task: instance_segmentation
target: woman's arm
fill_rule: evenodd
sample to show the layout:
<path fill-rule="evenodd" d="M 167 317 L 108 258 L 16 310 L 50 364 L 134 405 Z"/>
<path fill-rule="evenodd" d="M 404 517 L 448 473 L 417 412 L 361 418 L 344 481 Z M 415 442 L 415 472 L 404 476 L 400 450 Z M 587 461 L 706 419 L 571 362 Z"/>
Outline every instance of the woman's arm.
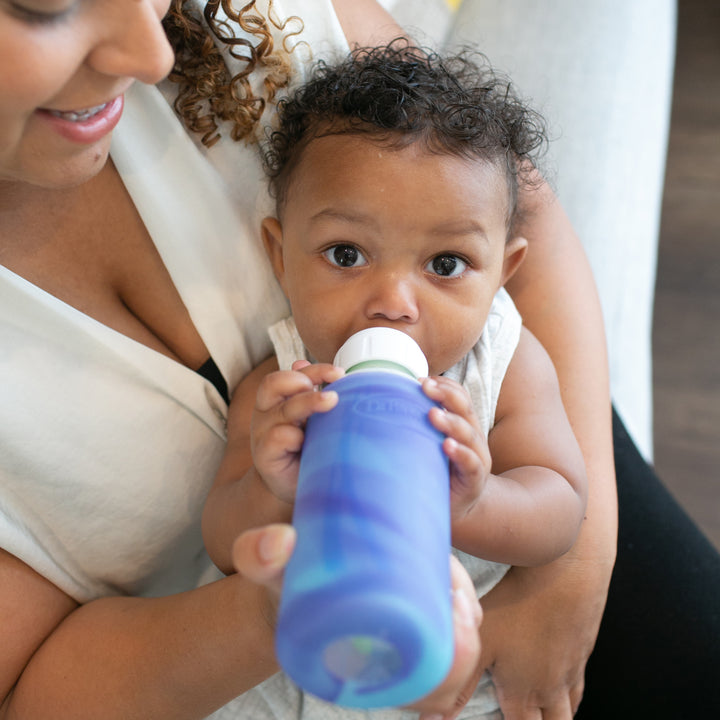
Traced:
<path fill-rule="evenodd" d="M 351 48 L 358 46 L 363 47 L 384 44 L 399 36 L 406 36 L 405 32 L 390 14 L 375 0 L 332 0 L 333 6 L 344 33 Z"/>
<path fill-rule="evenodd" d="M 78 608 L 71 599 L 16 558 L 0 550 L 0 626 L 2 654 L 0 684 L 0 718 L 72 720 L 125 720 L 129 718 L 200 719 L 275 672 L 271 623 L 274 607 L 265 589 L 237 575 L 176 596 L 152 599 L 118 597 L 96 600 Z M 283 565 L 290 548 L 269 544 L 267 562 Z"/>
<path fill-rule="evenodd" d="M 528 327 L 543 344 L 554 362 L 565 407 L 585 460 L 588 483 L 588 504 L 581 534 L 571 551 L 555 562 L 539 568 L 515 568 L 482 600 L 486 618 L 482 628 L 483 658 L 480 669 L 491 667 L 506 720 L 516 720 L 537 717 L 535 707 L 550 709 L 560 718 L 570 718 L 582 695 L 584 666 L 594 645 L 602 615 L 615 556 L 617 525 L 617 508 L 612 447 L 611 409 L 605 339 L 600 305 L 588 261 L 562 207 L 546 184 L 539 189 L 526 191 L 523 199 L 526 209 L 525 220 L 518 232 L 530 241 L 526 260 L 507 286 Z"/>
<path fill-rule="evenodd" d="M 525 219 L 518 230 L 529 242 L 526 259 L 506 286 L 523 317 L 524 323 L 547 350 L 555 366 L 566 411 L 584 457 L 589 485 L 588 506 L 583 530 L 575 550 L 581 554 L 589 550 L 591 560 L 602 561 L 607 582 L 614 562 L 617 531 L 617 502 L 613 456 L 611 406 L 606 342 L 601 308 L 592 273 L 583 249 L 562 207 L 546 183 L 539 188 L 526 190 L 523 197 Z"/>

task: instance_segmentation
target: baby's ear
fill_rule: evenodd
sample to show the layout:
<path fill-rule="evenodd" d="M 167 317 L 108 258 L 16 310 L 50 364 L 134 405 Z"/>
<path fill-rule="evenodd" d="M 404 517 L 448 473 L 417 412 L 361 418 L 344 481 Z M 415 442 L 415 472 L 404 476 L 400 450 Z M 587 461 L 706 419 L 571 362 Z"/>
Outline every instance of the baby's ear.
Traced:
<path fill-rule="evenodd" d="M 513 276 L 524 260 L 527 252 L 528 242 L 524 237 L 514 237 L 506 242 L 504 254 L 502 281 L 503 286 Z"/>
<path fill-rule="evenodd" d="M 284 291 L 284 271 L 283 248 L 283 238 L 282 227 L 278 219 L 273 217 L 265 217 L 261 224 L 261 231 L 263 244 L 274 271 L 275 275 Z"/>

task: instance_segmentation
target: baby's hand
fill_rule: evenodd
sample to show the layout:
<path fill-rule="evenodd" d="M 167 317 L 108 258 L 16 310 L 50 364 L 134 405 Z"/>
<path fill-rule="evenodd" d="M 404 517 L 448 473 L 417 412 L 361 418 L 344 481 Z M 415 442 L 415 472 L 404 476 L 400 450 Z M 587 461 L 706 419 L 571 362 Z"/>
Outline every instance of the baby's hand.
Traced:
<path fill-rule="evenodd" d="M 337 392 L 318 390 L 321 385 L 338 379 L 344 375 L 344 369 L 328 364 L 312 364 L 298 360 L 290 371 L 276 371 L 265 376 L 258 389 L 251 424 L 251 451 L 256 469 L 271 491 L 283 501 L 292 502 L 295 496 L 301 448 L 304 440 L 304 428 L 307 418 L 317 412 L 325 412 L 337 405 Z"/>
<path fill-rule="evenodd" d="M 451 517 L 453 522 L 464 517 L 477 502 L 485 486 L 492 464 L 487 439 L 480 426 L 469 396 L 463 387 L 453 380 L 443 377 L 434 377 L 423 380 L 423 387 L 426 395 L 440 404 L 442 408 L 432 408 L 429 414 L 430 421 L 436 429 L 446 435 L 442 448 L 450 460 Z"/>

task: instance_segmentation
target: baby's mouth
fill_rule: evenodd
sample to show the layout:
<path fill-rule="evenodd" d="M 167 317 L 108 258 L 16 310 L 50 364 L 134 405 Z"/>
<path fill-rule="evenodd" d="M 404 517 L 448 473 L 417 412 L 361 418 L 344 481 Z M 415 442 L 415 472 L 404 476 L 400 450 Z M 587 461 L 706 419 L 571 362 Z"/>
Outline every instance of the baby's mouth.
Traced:
<path fill-rule="evenodd" d="M 51 109 L 47 111 L 51 115 L 72 122 L 84 122 L 99 113 L 107 107 L 108 103 L 105 103 L 100 105 L 82 110 L 76 111 L 60 111 Z"/>

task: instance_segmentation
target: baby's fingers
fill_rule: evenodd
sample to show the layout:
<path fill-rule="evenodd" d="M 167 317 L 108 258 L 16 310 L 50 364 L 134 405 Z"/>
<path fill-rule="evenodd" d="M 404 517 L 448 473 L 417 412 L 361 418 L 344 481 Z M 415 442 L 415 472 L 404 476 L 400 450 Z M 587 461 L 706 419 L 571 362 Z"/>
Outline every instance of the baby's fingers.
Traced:
<path fill-rule="evenodd" d="M 443 449 L 450 461 L 455 471 L 455 475 L 462 480 L 477 477 L 480 481 L 485 476 L 487 470 L 477 452 L 449 437 L 443 441 Z M 465 480 L 464 484 L 469 490 L 473 487 Z"/>
<path fill-rule="evenodd" d="M 300 370 L 278 371 L 267 375 L 260 384 L 256 398 L 256 410 L 266 412 L 287 399 L 300 393 L 310 392 L 321 385 L 335 380 L 342 376 L 343 370 L 329 364 L 319 364 L 303 366 Z"/>
<path fill-rule="evenodd" d="M 450 477 L 451 518 L 455 519 L 465 516 L 476 503 L 483 490 L 489 471 L 489 465 L 484 461 L 484 456 L 480 455 L 468 447 L 460 444 L 452 438 L 446 438 L 443 443 L 443 449 L 450 461 L 451 472 Z"/>
<path fill-rule="evenodd" d="M 345 373 L 344 368 L 327 363 L 304 364 L 307 361 L 296 361 L 293 365 L 293 370 L 305 374 L 315 387 L 319 387 L 324 384 L 333 382 L 342 377 Z"/>
<path fill-rule="evenodd" d="M 327 390 L 319 391 L 311 390 L 290 397 L 278 405 L 265 415 L 265 423 L 271 426 L 280 425 L 291 425 L 301 427 L 310 416 L 316 413 L 328 412 L 338 403 L 338 396 L 335 391 Z"/>
<path fill-rule="evenodd" d="M 471 399 L 466 390 L 459 383 L 444 377 L 440 376 L 438 377 L 426 378 L 423 382 L 422 386 L 426 395 L 437 402 L 450 412 L 460 416 L 464 418 L 468 421 L 476 424 L 476 418 Z"/>
<path fill-rule="evenodd" d="M 435 407 L 429 411 L 429 418 L 432 425 L 455 443 L 445 443 L 445 450 L 452 460 L 456 459 L 450 453 L 457 455 L 459 451 L 454 445 L 462 446 L 478 456 L 481 462 L 489 461 L 489 454 L 486 439 L 474 423 L 469 422 L 466 418 L 451 411 Z M 464 455 L 459 455 L 457 459 L 462 462 Z"/>

